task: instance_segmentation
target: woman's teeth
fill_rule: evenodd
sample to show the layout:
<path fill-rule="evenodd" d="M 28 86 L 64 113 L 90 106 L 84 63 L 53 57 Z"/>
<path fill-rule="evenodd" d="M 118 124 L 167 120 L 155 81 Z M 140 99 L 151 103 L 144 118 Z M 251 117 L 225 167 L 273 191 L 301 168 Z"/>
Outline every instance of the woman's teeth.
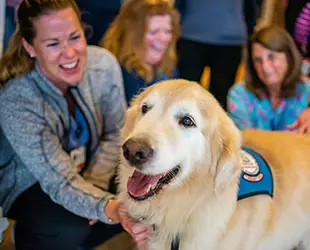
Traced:
<path fill-rule="evenodd" d="M 159 52 L 163 51 L 163 47 L 155 46 L 154 45 L 150 47 L 152 48 L 152 49 Z"/>
<path fill-rule="evenodd" d="M 71 69 L 75 67 L 76 67 L 76 66 L 78 62 L 79 61 L 75 61 L 75 62 L 67 64 L 63 64 L 60 66 L 66 69 Z"/>

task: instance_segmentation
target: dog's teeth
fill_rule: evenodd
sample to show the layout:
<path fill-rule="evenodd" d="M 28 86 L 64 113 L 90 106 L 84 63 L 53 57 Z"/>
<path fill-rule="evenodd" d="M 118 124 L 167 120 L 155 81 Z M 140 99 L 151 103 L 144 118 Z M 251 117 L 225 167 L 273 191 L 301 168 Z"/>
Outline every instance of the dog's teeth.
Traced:
<path fill-rule="evenodd" d="M 153 183 L 155 184 L 151 185 L 151 189 L 155 189 L 157 185 L 157 183 Z"/>
<path fill-rule="evenodd" d="M 133 169 L 131 175 L 130 173 L 130 177 L 132 177 L 135 171 L 135 169 Z"/>
<path fill-rule="evenodd" d="M 152 186 L 153 185 L 149 184 L 147 189 L 147 193 L 148 192 L 151 190 Z"/>

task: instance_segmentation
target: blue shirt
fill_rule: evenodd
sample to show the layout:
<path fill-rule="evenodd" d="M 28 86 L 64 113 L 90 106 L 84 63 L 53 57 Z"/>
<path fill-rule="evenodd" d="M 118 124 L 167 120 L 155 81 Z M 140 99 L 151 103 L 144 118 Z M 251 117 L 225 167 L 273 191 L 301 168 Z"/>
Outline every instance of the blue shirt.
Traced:
<path fill-rule="evenodd" d="M 141 77 L 134 73 L 134 71 L 129 72 L 123 67 L 122 66 L 123 79 L 124 83 L 125 95 L 128 106 L 129 105 L 132 98 L 136 95 L 142 92 L 147 87 L 159 82 L 163 80 L 167 80 L 171 79 L 170 77 L 165 74 L 161 74 L 157 76 L 154 80 L 149 82 L 145 82 Z M 175 79 L 177 76 L 177 71 L 175 71 L 174 76 Z"/>
<path fill-rule="evenodd" d="M 70 151 L 83 145 L 86 146 L 89 140 L 89 129 L 85 118 L 82 112 L 78 106 L 75 106 L 74 112 L 74 116 L 70 116 L 70 127 L 68 144 L 66 150 L 66 151 Z"/>
<path fill-rule="evenodd" d="M 245 87 L 244 83 L 237 83 L 229 89 L 228 98 L 228 113 L 231 118 L 239 129 L 254 128 L 266 130 L 287 130 L 287 126 L 293 123 L 298 117 L 302 111 L 308 107 L 310 91 L 310 84 L 298 83 L 296 89 L 296 96 L 283 99 L 282 100 L 276 109 L 274 109 L 268 97 L 266 96 L 259 98 Z"/>
<path fill-rule="evenodd" d="M 89 141 L 89 130 L 87 122 L 80 108 L 76 104 L 73 116 L 70 116 L 70 127 L 68 139 L 68 144 L 65 150 L 68 152 L 72 165 L 79 171 L 83 170 L 86 165 L 87 153 L 87 145 Z"/>
<path fill-rule="evenodd" d="M 184 1 L 181 19 L 181 37 L 185 39 L 203 43 L 221 45 L 241 45 L 245 43 L 247 39 L 247 28 L 244 13 L 244 0 L 182 0 Z"/>

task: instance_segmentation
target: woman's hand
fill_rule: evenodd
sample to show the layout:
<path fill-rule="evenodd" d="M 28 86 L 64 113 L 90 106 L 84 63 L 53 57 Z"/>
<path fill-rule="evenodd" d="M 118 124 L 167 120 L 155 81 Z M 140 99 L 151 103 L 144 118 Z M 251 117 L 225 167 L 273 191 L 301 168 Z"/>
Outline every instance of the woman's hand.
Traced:
<path fill-rule="evenodd" d="M 105 207 L 105 215 L 114 222 L 120 222 L 119 214 L 118 211 L 120 204 L 116 199 L 109 199 Z"/>
<path fill-rule="evenodd" d="M 137 244 L 140 249 L 146 249 L 148 239 L 150 232 L 150 228 L 147 226 L 138 222 L 133 220 L 129 215 L 126 209 L 123 204 L 119 201 L 118 200 L 110 199 L 105 208 L 105 213 L 107 217 L 116 222 L 119 221 L 122 225 L 125 230 L 133 237 Z"/>
<path fill-rule="evenodd" d="M 303 75 L 302 77 L 301 75 L 301 80 L 305 83 L 310 84 L 310 77 Z"/>
<path fill-rule="evenodd" d="M 306 108 L 298 117 L 292 124 L 287 126 L 288 129 L 294 131 L 292 130 L 296 131 L 301 134 L 310 134 L 310 108 Z"/>
<path fill-rule="evenodd" d="M 133 220 L 129 215 L 126 209 L 123 204 L 120 204 L 119 209 L 118 209 L 120 221 L 125 230 L 134 238 L 137 244 L 140 249 L 146 249 L 149 236 L 150 232 L 150 228 L 146 225 L 145 225 Z"/>

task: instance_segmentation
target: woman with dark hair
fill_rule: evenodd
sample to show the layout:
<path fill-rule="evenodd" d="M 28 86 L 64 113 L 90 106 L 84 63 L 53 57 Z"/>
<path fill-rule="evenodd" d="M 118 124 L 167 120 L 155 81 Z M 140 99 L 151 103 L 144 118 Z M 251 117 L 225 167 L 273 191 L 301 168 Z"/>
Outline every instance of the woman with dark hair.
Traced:
<path fill-rule="evenodd" d="M 263 27 L 269 26 L 273 21 L 274 17 L 274 13 L 277 8 L 284 8 L 284 24 L 286 29 L 292 37 L 296 44 L 299 50 L 303 57 L 302 76 L 303 81 L 310 83 L 310 0 L 285 0 L 281 1 L 273 0 L 264 1 L 263 14 L 261 18 L 259 19 L 258 24 L 255 29 L 258 30 Z"/>
<path fill-rule="evenodd" d="M 107 240 L 123 230 L 119 221 L 136 240 L 139 245 L 143 245 L 147 236 L 147 228 L 129 218 L 121 203 L 117 199 L 116 195 L 110 192 L 110 183 L 119 161 L 120 141 L 119 135 L 124 121 L 126 107 L 120 67 L 113 55 L 102 48 L 87 46 L 79 11 L 74 0 L 24 0 L 20 5 L 17 12 L 17 28 L 5 53 L 0 62 L 0 81 L 3 86 L 0 93 L 0 205 L 4 210 L 4 215 L 16 221 L 15 234 L 15 249 L 60 250 L 75 250 L 80 246 L 93 247 Z"/>
<path fill-rule="evenodd" d="M 119 14 L 106 32 L 102 42 L 102 46 L 112 52 L 118 60 L 122 68 L 126 100 L 128 104 L 135 95 L 145 88 L 161 80 L 165 80 L 176 77 L 176 42 L 179 36 L 179 16 L 172 3 L 167 0 L 128 0 L 122 7 Z"/>
<path fill-rule="evenodd" d="M 310 94 L 310 85 L 306 84 L 301 81 L 301 65 L 302 61 L 301 56 L 291 36 L 282 28 L 275 26 L 268 26 L 256 32 L 248 42 L 248 49 L 247 72 L 245 83 L 237 83 L 229 90 L 228 99 L 228 110 L 229 114 L 239 129 L 254 128 L 268 130 L 297 130 L 302 133 L 309 132 L 309 111 L 308 107 Z"/>

